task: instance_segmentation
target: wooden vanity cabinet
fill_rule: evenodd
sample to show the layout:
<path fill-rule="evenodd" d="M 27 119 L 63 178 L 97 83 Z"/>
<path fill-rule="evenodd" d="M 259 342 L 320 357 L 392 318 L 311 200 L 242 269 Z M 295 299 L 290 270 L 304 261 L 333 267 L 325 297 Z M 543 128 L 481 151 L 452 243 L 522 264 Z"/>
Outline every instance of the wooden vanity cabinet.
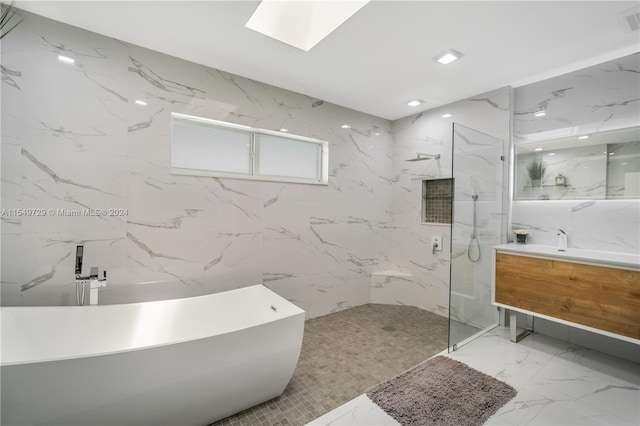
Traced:
<path fill-rule="evenodd" d="M 517 308 L 528 313 L 554 318 L 599 330 L 635 339 L 640 339 L 640 271 L 560 260 L 552 258 L 544 258 L 513 254 L 497 251 L 495 255 L 494 288 L 494 303 L 501 306 Z"/>

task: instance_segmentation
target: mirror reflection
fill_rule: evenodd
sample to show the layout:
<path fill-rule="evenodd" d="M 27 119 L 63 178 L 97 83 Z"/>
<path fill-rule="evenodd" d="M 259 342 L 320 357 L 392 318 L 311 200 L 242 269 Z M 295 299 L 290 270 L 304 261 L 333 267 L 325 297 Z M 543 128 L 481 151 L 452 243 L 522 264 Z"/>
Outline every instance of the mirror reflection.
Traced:
<path fill-rule="evenodd" d="M 520 200 L 597 199 L 621 199 L 640 198 L 640 126 L 577 136 L 566 137 L 550 140 L 526 142 L 516 145 L 516 177 L 515 198 Z"/>

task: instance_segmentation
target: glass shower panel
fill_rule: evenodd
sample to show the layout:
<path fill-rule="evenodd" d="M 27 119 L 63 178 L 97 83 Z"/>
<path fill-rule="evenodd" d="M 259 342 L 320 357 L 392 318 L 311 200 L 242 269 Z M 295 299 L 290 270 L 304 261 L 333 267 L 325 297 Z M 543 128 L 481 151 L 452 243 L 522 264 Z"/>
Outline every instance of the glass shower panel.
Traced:
<path fill-rule="evenodd" d="M 502 140 L 455 123 L 453 129 L 453 156 L 452 175 L 454 179 L 453 213 L 451 235 L 451 261 L 449 317 L 449 347 L 452 351 L 483 330 L 494 327 L 498 322 L 498 313 L 495 307 L 491 305 L 491 289 L 492 247 L 501 243 L 504 230 L 503 197 L 503 171 L 504 145 Z"/>

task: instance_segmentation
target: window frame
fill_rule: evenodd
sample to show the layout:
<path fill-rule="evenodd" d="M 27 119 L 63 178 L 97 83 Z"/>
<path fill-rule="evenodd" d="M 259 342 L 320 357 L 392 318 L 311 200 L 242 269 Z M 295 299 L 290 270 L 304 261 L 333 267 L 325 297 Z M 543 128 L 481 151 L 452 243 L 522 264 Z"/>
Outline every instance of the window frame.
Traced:
<path fill-rule="evenodd" d="M 216 177 L 260 181 L 323 185 L 328 185 L 328 173 L 329 143 L 323 140 L 282 132 L 263 129 L 227 122 L 180 113 L 172 112 L 170 119 L 170 174 L 178 175 Z M 241 173 L 223 172 L 213 170 L 193 169 L 173 166 L 174 137 L 173 126 L 176 121 L 182 124 L 196 123 L 223 130 L 239 131 L 250 136 L 250 169 L 248 174 Z M 286 176 L 259 174 L 259 154 L 260 134 L 318 145 L 319 151 L 317 158 L 317 179 Z"/>

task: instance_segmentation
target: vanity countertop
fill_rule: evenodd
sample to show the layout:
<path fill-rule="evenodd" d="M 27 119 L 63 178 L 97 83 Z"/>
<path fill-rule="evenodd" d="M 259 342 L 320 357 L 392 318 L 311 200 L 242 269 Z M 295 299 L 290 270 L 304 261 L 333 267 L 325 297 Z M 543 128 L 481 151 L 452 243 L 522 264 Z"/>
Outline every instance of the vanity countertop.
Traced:
<path fill-rule="evenodd" d="M 532 244 L 509 243 L 496 246 L 493 249 L 503 252 L 510 252 L 516 254 L 535 256 L 559 258 L 557 260 L 563 260 L 598 264 L 603 266 L 620 267 L 637 270 L 640 270 L 640 254 L 591 250 L 572 248 L 568 248 L 561 252 L 557 247 L 551 246 Z"/>

